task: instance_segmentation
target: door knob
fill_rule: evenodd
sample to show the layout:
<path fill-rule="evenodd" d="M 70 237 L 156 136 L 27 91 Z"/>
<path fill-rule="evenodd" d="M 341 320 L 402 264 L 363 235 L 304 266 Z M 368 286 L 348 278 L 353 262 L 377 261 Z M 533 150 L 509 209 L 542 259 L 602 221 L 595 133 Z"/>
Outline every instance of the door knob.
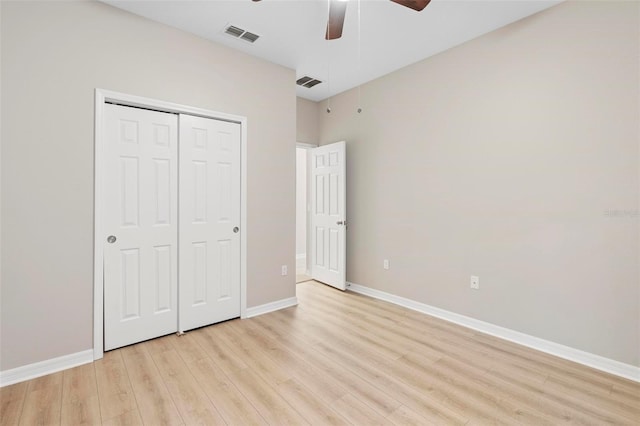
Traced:
<path fill-rule="evenodd" d="M 345 225 L 347 224 L 346 220 L 344 221 L 337 221 L 336 224 L 339 225 Z"/>
<path fill-rule="evenodd" d="M 240 232 L 239 231 L 239 226 L 238 228 L 237 226 L 233 228 L 233 232 L 236 233 Z"/>
<path fill-rule="evenodd" d="M 107 242 L 111 244 L 113 244 L 117 240 L 116 236 L 112 235 L 111 235 L 107 237 Z"/>

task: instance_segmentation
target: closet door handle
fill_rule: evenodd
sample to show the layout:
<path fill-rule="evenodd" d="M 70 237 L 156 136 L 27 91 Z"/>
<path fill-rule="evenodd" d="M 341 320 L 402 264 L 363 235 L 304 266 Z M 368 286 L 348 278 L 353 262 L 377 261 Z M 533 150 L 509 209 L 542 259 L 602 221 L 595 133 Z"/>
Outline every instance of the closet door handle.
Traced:
<path fill-rule="evenodd" d="M 239 231 L 239 226 L 238 228 L 237 226 L 233 228 L 233 232 L 236 233 L 240 232 Z"/>
<path fill-rule="evenodd" d="M 107 237 L 107 242 L 111 244 L 115 243 L 117 239 L 116 236 L 112 235 L 111 235 Z"/>

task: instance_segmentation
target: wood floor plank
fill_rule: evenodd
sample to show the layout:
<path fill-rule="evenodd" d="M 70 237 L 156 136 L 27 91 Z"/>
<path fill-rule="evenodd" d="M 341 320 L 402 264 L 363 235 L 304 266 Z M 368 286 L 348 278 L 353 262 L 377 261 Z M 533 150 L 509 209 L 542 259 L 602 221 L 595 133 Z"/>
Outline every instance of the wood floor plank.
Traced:
<path fill-rule="evenodd" d="M 61 423 L 71 425 L 92 425 L 101 423 L 101 418 L 94 363 L 91 363 L 63 371 L 62 399 L 61 414 Z"/>
<path fill-rule="evenodd" d="M 30 382 L 25 399 L 24 405 L 20 419 L 20 425 L 53 425 L 60 424 L 61 419 L 62 385 L 63 372 L 59 372 L 54 374 L 38 378 Z"/>
<path fill-rule="evenodd" d="M 357 354 L 351 354 L 345 347 L 330 347 L 319 343 L 313 346 L 335 362 L 344 362 L 347 367 L 360 377 L 391 394 L 398 402 L 421 412 L 430 422 L 452 424 L 464 424 L 470 419 L 465 414 L 447 407 L 442 403 L 447 398 L 434 393 L 428 386 L 429 382 L 420 382 L 420 386 L 412 386 L 411 381 L 401 380 L 394 374 L 389 374 L 390 370 L 397 368 L 395 363 L 380 359 L 371 363 L 361 363 Z M 388 416 L 398 409 L 396 408 L 390 413 L 383 413 Z M 407 372 L 408 376 L 412 378 L 412 372 Z"/>
<path fill-rule="evenodd" d="M 611 398 L 622 402 L 632 407 L 636 410 L 640 410 L 640 392 L 632 387 L 628 388 L 622 387 L 618 385 L 614 385 L 611 392 Z"/>
<path fill-rule="evenodd" d="M 389 422 L 382 416 L 375 411 L 371 410 L 365 403 L 359 400 L 351 394 L 347 394 L 342 398 L 335 402 L 333 408 L 349 421 L 352 425 L 385 425 Z"/>
<path fill-rule="evenodd" d="M 5 426 L 11 426 L 18 425 L 20 420 L 29 382 L 23 382 L 0 388 L 0 425 Z"/>
<path fill-rule="evenodd" d="M 314 394 L 307 388 L 295 379 L 290 379 L 288 382 L 280 383 L 275 390 L 287 401 L 311 424 L 336 425 L 346 425 L 350 423 L 337 412 L 331 408 L 331 404 L 326 404 L 316 398 Z"/>
<path fill-rule="evenodd" d="M 170 350 L 156 353 L 151 351 L 149 353 L 156 365 L 160 374 L 164 379 L 171 376 L 185 376 L 191 374 L 186 364 L 175 349 Z"/>
<path fill-rule="evenodd" d="M 141 345 L 144 345 L 145 349 L 150 353 L 156 354 L 168 351 L 174 350 L 173 338 L 178 337 L 174 334 L 164 336 L 160 337 L 143 342 Z"/>
<path fill-rule="evenodd" d="M 278 335 L 285 345 L 289 346 L 302 355 L 324 374 L 332 376 L 342 384 L 348 390 L 349 394 L 354 395 L 360 400 L 365 402 L 368 406 L 379 412 L 383 417 L 391 413 L 401 405 L 398 401 L 377 387 L 366 381 L 343 365 L 341 361 L 335 361 L 318 352 L 315 348 L 303 343 L 295 337 L 291 337 L 286 333 Z M 277 327 L 277 322 L 272 322 L 274 315 L 267 318 L 257 318 L 256 321 L 259 324 L 271 322 L 271 326 Z M 299 330 L 295 333 L 305 332 Z"/>
<path fill-rule="evenodd" d="M 137 406 L 144 424 L 157 425 L 182 425 L 183 421 L 151 357 L 144 348 L 142 343 L 120 349 L 129 379 L 136 398 Z"/>
<path fill-rule="evenodd" d="M 205 393 L 214 404 L 226 422 L 230 425 L 263 425 L 268 424 L 258 412 L 248 399 L 240 392 L 232 381 L 212 359 L 206 359 L 202 359 L 189 363 L 189 369 L 197 380 Z"/>
<path fill-rule="evenodd" d="M 487 372 L 482 368 L 478 368 L 471 360 L 466 363 L 457 359 L 444 357 L 435 364 L 440 374 L 457 382 L 465 382 L 467 392 L 492 395 L 499 403 L 508 416 L 513 417 L 517 422 L 540 424 L 556 424 L 564 422 L 572 418 L 565 410 L 557 410 L 540 399 L 543 394 L 542 387 L 538 382 L 531 382 L 516 376 L 512 376 L 507 368 L 506 376 L 510 382 L 499 381 L 493 376 L 491 371 Z M 408 357 L 409 362 L 420 364 L 419 359 Z M 524 380 L 527 386 L 521 386 Z"/>
<path fill-rule="evenodd" d="M 234 370 L 244 369 L 248 367 L 233 350 L 220 342 L 217 329 L 218 325 L 197 330 L 189 333 L 193 336 L 197 343 L 208 353 L 210 357 L 215 359 L 217 364 L 225 369 Z"/>
<path fill-rule="evenodd" d="M 10 400 L 23 399 L 31 381 L 25 381 L 27 382 L 22 382 L 2 387 L 0 387 L 0 400 Z"/>
<path fill-rule="evenodd" d="M 97 388 L 94 364 L 86 364 L 63 371 L 63 383 L 62 387 L 63 393 L 62 400 L 62 404 L 66 404 L 78 402 L 88 398 L 97 398 Z"/>
<path fill-rule="evenodd" d="M 61 409 L 61 419 L 60 421 L 62 425 L 95 425 L 102 424 L 99 400 L 96 392 L 95 396 L 87 397 L 79 397 L 72 400 L 72 402 L 63 403 Z"/>
<path fill-rule="evenodd" d="M 433 386 L 441 390 L 447 399 L 445 405 L 457 410 L 467 413 L 470 418 L 480 419 L 485 422 L 498 421 L 505 423 L 522 422 L 534 424 L 551 424 L 549 420 L 523 407 L 514 406 L 513 402 L 502 398 L 497 394 L 478 383 L 485 373 L 482 369 L 474 370 L 469 369 L 463 374 L 454 368 L 447 368 L 456 361 L 444 357 L 434 363 L 425 362 L 418 356 L 411 354 L 403 358 L 400 363 L 410 368 L 409 372 L 413 372 L 413 377 L 422 377 L 425 381 L 429 380 Z"/>
<path fill-rule="evenodd" d="M 128 418 L 124 415 L 130 411 L 137 411 L 137 403 L 134 395 L 120 350 L 116 350 L 105 353 L 103 358 L 94 362 L 96 378 L 102 421 L 105 422 L 113 418 Z"/>
<path fill-rule="evenodd" d="M 248 369 L 229 372 L 228 375 L 239 390 L 252 404 L 261 415 L 269 424 L 276 425 L 293 425 L 308 424 L 293 407 L 289 404 L 268 384 L 256 373 Z"/>
<path fill-rule="evenodd" d="M 573 424 L 601 424 L 582 412 L 564 404 L 552 395 L 546 394 L 543 389 L 544 386 L 536 382 L 531 382 L 516 376 L 510 375 L 508 370 L 504 371 L 496 368 L 483 377 L 481 381 L 486 388 L 501 395 L 507 395 L 508 398 L 528 407 L 554 420 L 556 424 L 568 423 Z"/>
<path fill-rule="evenodd" d="M 347 389 L 337 380 L 330 375 L 324 374 L 306 359 L 295 351 L 280 343 L 277 334 L 273 333 L 266 329 L 261 329 L 256 324 L 254 320 L 243 321 L 244 336 L 248 339 L 253 339 L 271 359 L 278 364 L 280 368 L 288 370 L 294 377 L 302 383 L 314 393 L 315 397 L 320 399 L 329 404 L 342 397 L 348 393 Z"/>
<path fill-rule="evenodd" d="M 199 345 L 194 334 L 190 332 L 179 336 L 173 335 L 171 341 L 175 350 L 176 350 L 187 365 L 199 360 L 208 358 L 208 354 L 203 347 Z"/>
<path fill-rule="evenodd" d="M 58 372 L 52 374 L 33 379 L 34 380 L 29 381 L 28 392 L 36 391 L 51 387 L 59 388 L 60 392 L 62 391 L 62 387 L 63 377 L 64 372 Z"/>
<path fill-rule="evenodd" d="M 103 422 L 103 426 L 142 426 L 143 424 L 139 411 L 135 409 L 123 413 L 117 416 L 111 418 Z"/>
<path fill-rule="evenodd" d="M 377 352 L 387 357 L 392 360 L 398 359 L 410 349 L 405 346 L 404 342 L 397 340 L 394 335 L 380 333 L 381 328 L 376 328 L 376 333 L 371 332 L 372 328 L 370 323 L 362 317 L 347 314 L 343 312 L 338 308 L 314 303 L 310 303 L 307 308 L 301 308 L 303 315 L 306 310 L 309 310 L 308 318 L 310 319 L 309 324 L 313 324 L 317 326 L 317 323 L 311 319 L 315 318 L 322 317 L 325 326 L 333 325 L 334 329 L 340 330 L 350 338 L 359 340 L 361 344 L 365 344 L 369 346 L 371 351 Z M 349 327 L 345 328 L 345 324 L 349 324 Z M 390 341 L 390 337 L 395 341 Z"/>
<path fill-rule="evenodd" d="M 259 374 L 269 383 L 275 386 L 291 379 L 292 377 L 289 370 L 281 367 L 265 354 L 260 346 L 251 339 L 244 338 L 237 330 L 232 327 L 230 323 L 225 323 L 218 327 L 217 337 L 221 343 L 229 347 L 233 347 L 234 351 L 242 362 L 249 366 L 255 372 Z"/>
<path fill-rule="evenodd" d="M 591 417 L 603 423 L 622 424 L 638 424 L 640 417 L 635 410 L 617 403 L 617 401 L 612 402 L 599 398 L 594 398 L 584 391 L 578 392 L 568 390 L 566 386 L 561 386 L 549 380 L 545 385 L 544 392 L 557 400 L 562 401 L 563 405 L 588 414 Z"/>
<path fill-rule="evenodd" d="M 606 386 L 616 383 L 627 383 L 627 380 L 586 366 L 539 351 L 534 350 L 496 337 L 480 333 L 477 333 L 471 338 L 480 345 L 484 346 L 489 353 L 499 356 L 506 356 L 520 363 L 526 363 L 544 371 L 549 375 L 553 374 L 579 381 L 586 384 Z"/>
<path fill-rule="evenodd" d="M 211 425 L 227 425 L 216 408 L 200 386 L 180 356 L 174 348 L 167 351 L 151 354 L 156 364 L 169 393 L 178 410 L 185 424 L 190 425 L 194 424 Z"/>
<path fill-rule="evenodd" d="M 388 420 L 395 425 L 400 426 L 415 426 L 436 425 L 437 423 L 428 421 L 427 419 L 409 408 L 403 405 L 402 405 L 387 417 Z"/>

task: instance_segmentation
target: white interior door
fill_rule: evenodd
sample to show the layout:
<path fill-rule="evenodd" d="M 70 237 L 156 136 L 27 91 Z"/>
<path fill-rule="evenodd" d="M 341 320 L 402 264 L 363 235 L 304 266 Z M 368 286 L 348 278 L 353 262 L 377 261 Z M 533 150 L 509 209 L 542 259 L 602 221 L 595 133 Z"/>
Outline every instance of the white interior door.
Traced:
<path fill-rule="evenodd" d="M 311 206 L 311 272 L 312 278 L 342 290 L 346 289 L 346 163 L 345 142 L 343 141 L 308 150 L 310 154 Z"/>
<path fill-rule="evenodd" d="M 240 296 L 240 231 L 240 195 L 241 125 L 236 123 L 185 115 L 180 115 L 180 243 L 179 329 L 183 331 L 222 321 L 240 316 L 241 303 Z"/>
<path fill-rule="evenodd" d="M 173 114 L 107 104 L 105 110 L 104 129 L 105 129 L 103 194 L 104 266 L 104 343 L 107 350 L 171 333 L 177 331 L 177 176 L 178 116 Z"/>

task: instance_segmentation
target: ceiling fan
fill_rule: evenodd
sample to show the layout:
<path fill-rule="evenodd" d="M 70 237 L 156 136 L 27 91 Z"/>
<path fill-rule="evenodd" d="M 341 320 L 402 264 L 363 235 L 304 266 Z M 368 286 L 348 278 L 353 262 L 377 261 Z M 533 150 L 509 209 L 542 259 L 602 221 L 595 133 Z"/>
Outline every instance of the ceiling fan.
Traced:
<path fill-rule="evenodd" d="M 342 34 L 346 10 L 348 0 L 329 0 L 329 15 L 327 24 L 327 28 L 325 36 L 325 40 L 332 40 L 340 38 Z M 389 0 L 393 2 L 417 11 L 421 11 L 429 4 L 431 0 Z M 260 0 L 252 0 L 255 2 L 262 1 Z"/>

